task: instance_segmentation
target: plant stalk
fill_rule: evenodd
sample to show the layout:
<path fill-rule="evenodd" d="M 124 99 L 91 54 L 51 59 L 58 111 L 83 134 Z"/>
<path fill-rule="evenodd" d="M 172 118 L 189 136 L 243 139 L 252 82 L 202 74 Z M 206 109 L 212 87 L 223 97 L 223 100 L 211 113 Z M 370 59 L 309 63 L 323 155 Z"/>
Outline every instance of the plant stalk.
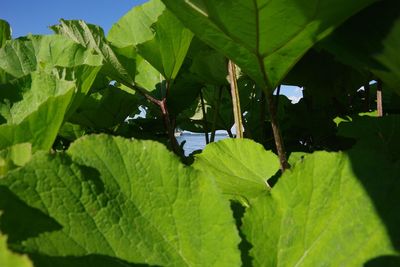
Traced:
<path fill-rule="evenodd" d="M 280 163 L 280 168 L 283 173 L 285 170 L 290 168 L 290 166 L 287 160 L 284 144 L 281 133 L 277 117 L 277 112 L 275 102 L 274 102 L 272 93 L 270 93 L 266 95 L 266 96 L 269 112 L 271 120 L 271 124 L 273 132 L 276 147 Z"/>
<path fill-rule="evenodd" d="M 243 138 L 243 126 L 241 109 L 240 104 L 240 99 L 238 89 L 236 71 L 236 65 L 230 60 L 229 59 L 228 65 L 228 69 L 230 81 L 231 89 L 231 93 L 233 108 L 234 117 L 236 129 L 236 138 Z"/>
<path fill-rule="evenodd" d="M 382 91 L 382 84 L 381 80 L 378 80 L 377 83 L 377 109 L 378 117 L 383 117 L 383 108 Z"/>
<path fill-rule="evenodd" d="M 175 129 L 170 119 L 170 118 L 166 102 L 166 98 L 165 98 L 159 102 L 159 106 L 161 110 L 163 117 L 165 127 L 167 131 L 168 136 L 170 141 L 171 147 L 174 153 L 178 155 L 182 155 L 180 147 L 175 137 Z"/>

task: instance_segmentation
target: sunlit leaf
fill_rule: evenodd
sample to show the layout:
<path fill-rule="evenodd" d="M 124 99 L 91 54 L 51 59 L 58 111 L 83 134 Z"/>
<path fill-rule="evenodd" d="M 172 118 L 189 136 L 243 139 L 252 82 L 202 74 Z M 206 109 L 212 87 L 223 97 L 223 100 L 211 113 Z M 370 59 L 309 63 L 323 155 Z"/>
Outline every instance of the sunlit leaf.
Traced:
<path fill-rule="evenodd" d="M 228 202 L 223 199 L 212 181 L 204 175 L 190 167 L 186 167 L 162 145 L 150 141 L 144 142 L 130 140 L 102 135 L 83 138 L 73 144 L 68 151 L 68 155 L 50 155 L 39 153 L 23 168 L 11 172 L 0 182 L 29 205 L 55 220 L 62 227 L 28 239 L 21 244 L 24 250 L 52 257 L 63 256 L 87 256 L 93 254 L 115 257 L 128 262 L 168 266 L 240 266 L 240 258 L 237 246 L 239 240 Z"/>

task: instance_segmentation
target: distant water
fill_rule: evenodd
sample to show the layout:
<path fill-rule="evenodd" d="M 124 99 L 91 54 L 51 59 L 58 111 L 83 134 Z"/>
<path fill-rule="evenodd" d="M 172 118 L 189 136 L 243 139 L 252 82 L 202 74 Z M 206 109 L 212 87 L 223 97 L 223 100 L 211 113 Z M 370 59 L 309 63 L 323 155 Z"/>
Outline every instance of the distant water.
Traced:
<path fill-rule="evenodd" d="M 181 136 L 177 137 L 177 140 L 180 145 L 183 141 L 187 141 L 184 145 L 184 149 L 186 157 L 187 156 L 195 150 L 204 149 L 204 148 L 206 144 L 205 138 L 205 134 L 191 133 L 182 133 Z M 217 133 L 215 136 L 215 141 L 218 141 L 229 137 L 227 134 L 223 134 Z"/>

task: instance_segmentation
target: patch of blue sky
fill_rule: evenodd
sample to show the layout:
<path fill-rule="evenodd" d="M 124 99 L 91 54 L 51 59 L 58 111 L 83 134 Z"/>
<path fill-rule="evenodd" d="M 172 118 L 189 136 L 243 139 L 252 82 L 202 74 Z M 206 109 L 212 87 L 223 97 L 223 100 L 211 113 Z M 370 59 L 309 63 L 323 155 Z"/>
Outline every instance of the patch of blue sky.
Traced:
<path fill-rule="evenodd" d="M 79 19 L 84 20 L 88 23 L 99 25 L 104 29 L 106 34 L 114 23 L 118 21 L 122 16 L 135 6 L 146 2 L 146 0 L 60 0 L 56 1 L 52 0 L 1 0 L 0 18 L 9 22 L 11 26 L 14 38 L 30 34 L 50 34 L 51 30 L 47 27 L 58 23 L 60 18 L 67 19 Z"/>

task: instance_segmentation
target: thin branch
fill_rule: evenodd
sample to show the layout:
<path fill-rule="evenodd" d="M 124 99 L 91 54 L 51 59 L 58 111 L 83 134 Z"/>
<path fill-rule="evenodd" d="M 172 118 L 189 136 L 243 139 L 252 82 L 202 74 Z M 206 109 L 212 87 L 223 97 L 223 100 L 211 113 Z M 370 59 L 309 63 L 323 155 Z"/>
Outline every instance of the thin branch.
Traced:
<path fill-rule="evenodd" d="M 236 138 L 243 138 L 243 130 L 242 115 L 241 111 L 239 94 L 238 89 L 236 73 L 236 65 L 230 60 L 229 59 L 228 66 L 229 76 L 230 78 L 231 92 L 233 108 L 235 124 L 236 128 Z"/>

